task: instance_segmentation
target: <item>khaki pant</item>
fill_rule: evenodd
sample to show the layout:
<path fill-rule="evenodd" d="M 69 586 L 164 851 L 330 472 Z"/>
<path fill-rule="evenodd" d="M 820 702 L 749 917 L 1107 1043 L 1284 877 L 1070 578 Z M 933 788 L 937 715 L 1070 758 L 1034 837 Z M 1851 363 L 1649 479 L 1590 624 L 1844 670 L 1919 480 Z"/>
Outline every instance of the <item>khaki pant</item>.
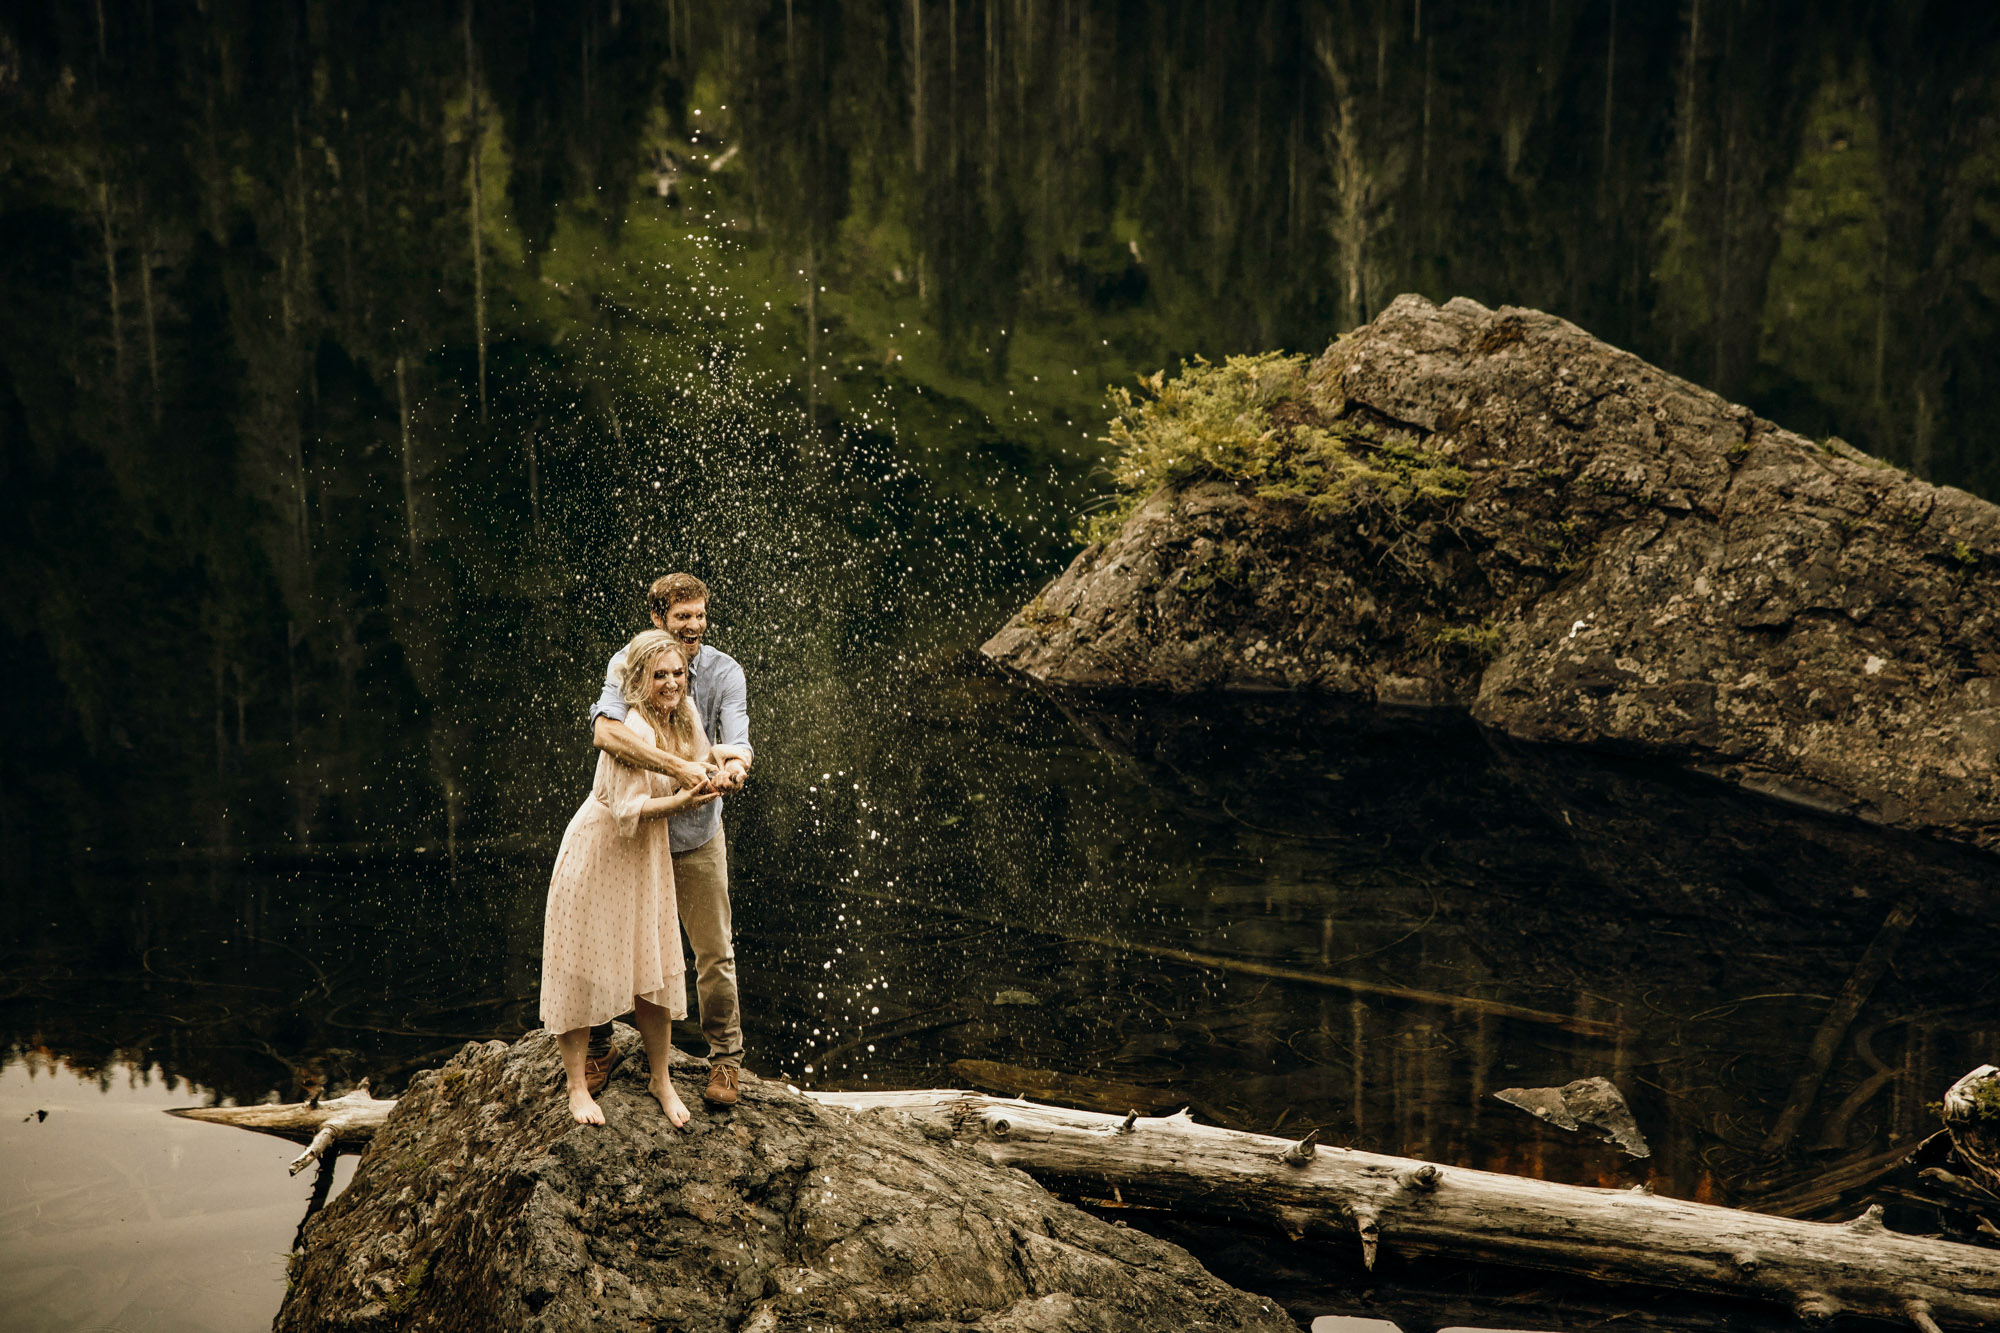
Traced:
<path fill-rule="evenodd" d="M 725 834 L 719 824 L 715 836 L 705 845 L 673 855 L 676 894 L 683 931 L 694 953 L 700 1022 L 712 1062 L 742 1065 L 743 1046 L 729 893 Z"/>
<path fill-rule="evenodd" d="M 676 897 L 684 935 L 694 951 L 700 1021 L 712 1062 L 741 1065 L 743 1053 L 724 833 L 719 825 L 715 837 L 701 847 L 673 854 Z M 610 1051 L 611 1024 L 592 1028 L 590 1052 L 598 1057 Z"/>

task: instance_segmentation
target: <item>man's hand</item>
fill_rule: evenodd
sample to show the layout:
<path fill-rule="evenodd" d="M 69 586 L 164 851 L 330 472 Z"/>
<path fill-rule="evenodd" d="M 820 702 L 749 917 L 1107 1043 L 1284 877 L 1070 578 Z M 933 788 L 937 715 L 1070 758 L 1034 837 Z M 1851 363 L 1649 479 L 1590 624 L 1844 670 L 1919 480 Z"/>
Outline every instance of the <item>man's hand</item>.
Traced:
<path fill-rule="evenodd" d="M 709 774 L 704 766 L 642 741 L 622 723 L 601 714 L 594 720 L 593 742 L 597 748 L 628 764 L 666 774 L 683 788 L 698 788 L 707 781 Z"/>
<path fill-rule="evenodd" d="M 703 765 L 683 759 L 662 749 L 658 754 L 663 762 L 656 770 L 668 775 L 684 788 L 698 789 L 709 783 L 711 775 Z"/>
<path fill-rule="evenodd" d="M 730 758 L 723 763 L 720 771 L 714 779 L 715 788 L 718 792 L 729 793 L 740 791 L 744 784 L 748 769 L 741 759 Z"/>

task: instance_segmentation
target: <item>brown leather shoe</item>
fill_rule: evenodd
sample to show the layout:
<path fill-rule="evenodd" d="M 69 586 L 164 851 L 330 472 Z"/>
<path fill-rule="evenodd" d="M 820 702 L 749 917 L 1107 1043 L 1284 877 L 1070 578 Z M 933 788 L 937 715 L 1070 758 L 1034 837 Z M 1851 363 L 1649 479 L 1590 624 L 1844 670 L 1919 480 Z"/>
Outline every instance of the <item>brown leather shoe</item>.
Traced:
<path fill-rule="evenodd" d="M 704 1100 L 712 1105 L 729 1106 L 736 1104 L 739 1098 L 740 1070 L 735 1064 L 717 1063 L 711 1066 L 711 1072 L 704 1091 Z"/>
<path fill-rule="evenodd" d="M 602 1057 L 587 1056 L 584 1063 L 586 1089 L 593 1098 L 603 1092 L 615 1067 L 621 1062 L 621 1056 L 615 1052 L 608 1052 Z"/>

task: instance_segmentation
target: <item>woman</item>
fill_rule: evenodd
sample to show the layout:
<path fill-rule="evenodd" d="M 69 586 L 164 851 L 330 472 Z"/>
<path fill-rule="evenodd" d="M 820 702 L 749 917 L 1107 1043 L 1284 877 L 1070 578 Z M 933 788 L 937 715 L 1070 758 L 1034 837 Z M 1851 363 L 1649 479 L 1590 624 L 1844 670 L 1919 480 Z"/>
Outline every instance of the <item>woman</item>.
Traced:
<path fill-rule="evenodd" d="M 707 782 L 689 789 L 600 752 L 593 789 L 568 826 L 553 872 L 546 911 L 540 1012 L 544 1026 L 557 1033 L 572 1115 L 579 1124 L 604 1124 L 604 1116 L 587 1086 L 585 1059 L 590 1027 L 632 1010 L 651 1065 L 650 1088 L 673 1126 L 684 1126 L 691 1116 L 669 1080 L 670 1021 L 686 1016 L 685 982 L 666 817 L 717 799 Z M 673 636 L 657 630 L 640 634 L 626 648 L 622 693 L 632 708 L 626 724 L 645 741 L 701 764 L 707 772 L 734 751 L 709 746 L 690 701 L 685 657 Z"/>

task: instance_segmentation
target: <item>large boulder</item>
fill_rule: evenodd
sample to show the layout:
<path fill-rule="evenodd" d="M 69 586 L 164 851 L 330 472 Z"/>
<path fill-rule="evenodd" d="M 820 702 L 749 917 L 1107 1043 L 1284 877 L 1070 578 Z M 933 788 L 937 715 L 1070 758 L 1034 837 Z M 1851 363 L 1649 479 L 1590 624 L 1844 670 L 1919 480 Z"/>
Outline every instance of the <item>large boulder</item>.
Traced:
<path fill-rule="evenodd" d="M 1224 1285 L 1177 1246 L 1104 1222 L 1056 1200 L 1030 1179 L 891 1112 L 855 1113 L 822 1106 L 782 1085 L 746 1079 L 742 1103 L 726 1113 L 700 1107 L 701 1062 L 679 1056 L 677 1080 L 696 1117 L 686 1131 L 673 1131 L 648 1093 L 635 1032 L 621 1026 L 617 1038 L 629 1055 L 602 1099 L 607 1126 L 575 1126 L 554 1078 L 554 1041 L 540 1030 L 515 1043 L 469 1044 L 441 1069 L 419 1074 L 368 1148 L 348 1189 L 310 1221 L 275 1328 L 283 1330 L 569 1330 L 583 1328 L 771 1333 L 817 1329 L 1032 1333 L 1077 1330 L 1251 1330 L 1296 1333 L 1296 1324 L 1273 1302 Z"/>
<path fill-rule="evenodd" d="M 1837 441 L 1810 442 L 1542 312 L 1402 297 L 1371 324 L 1341 339 L 1311 366 L 1295 414 L 1376 423 L 1463 476 L 1454 494 L 1405 503 L 1360 494 L 1331 514 L 1238 481 L 1199 476 L 1160 488 L 1110 540 L 1092 545 L 984 647 L 988 656 L 1048 684 L 1188 691 L 1213 688 L 1318 690 L 1398 705 L 1457 707 L 1514 738 L 1601 747 L 1679 762 L 1787 801 L 1999 848 L 2000 832 L 2000 508 L 1958 490 L 1927 484 Z"/>

